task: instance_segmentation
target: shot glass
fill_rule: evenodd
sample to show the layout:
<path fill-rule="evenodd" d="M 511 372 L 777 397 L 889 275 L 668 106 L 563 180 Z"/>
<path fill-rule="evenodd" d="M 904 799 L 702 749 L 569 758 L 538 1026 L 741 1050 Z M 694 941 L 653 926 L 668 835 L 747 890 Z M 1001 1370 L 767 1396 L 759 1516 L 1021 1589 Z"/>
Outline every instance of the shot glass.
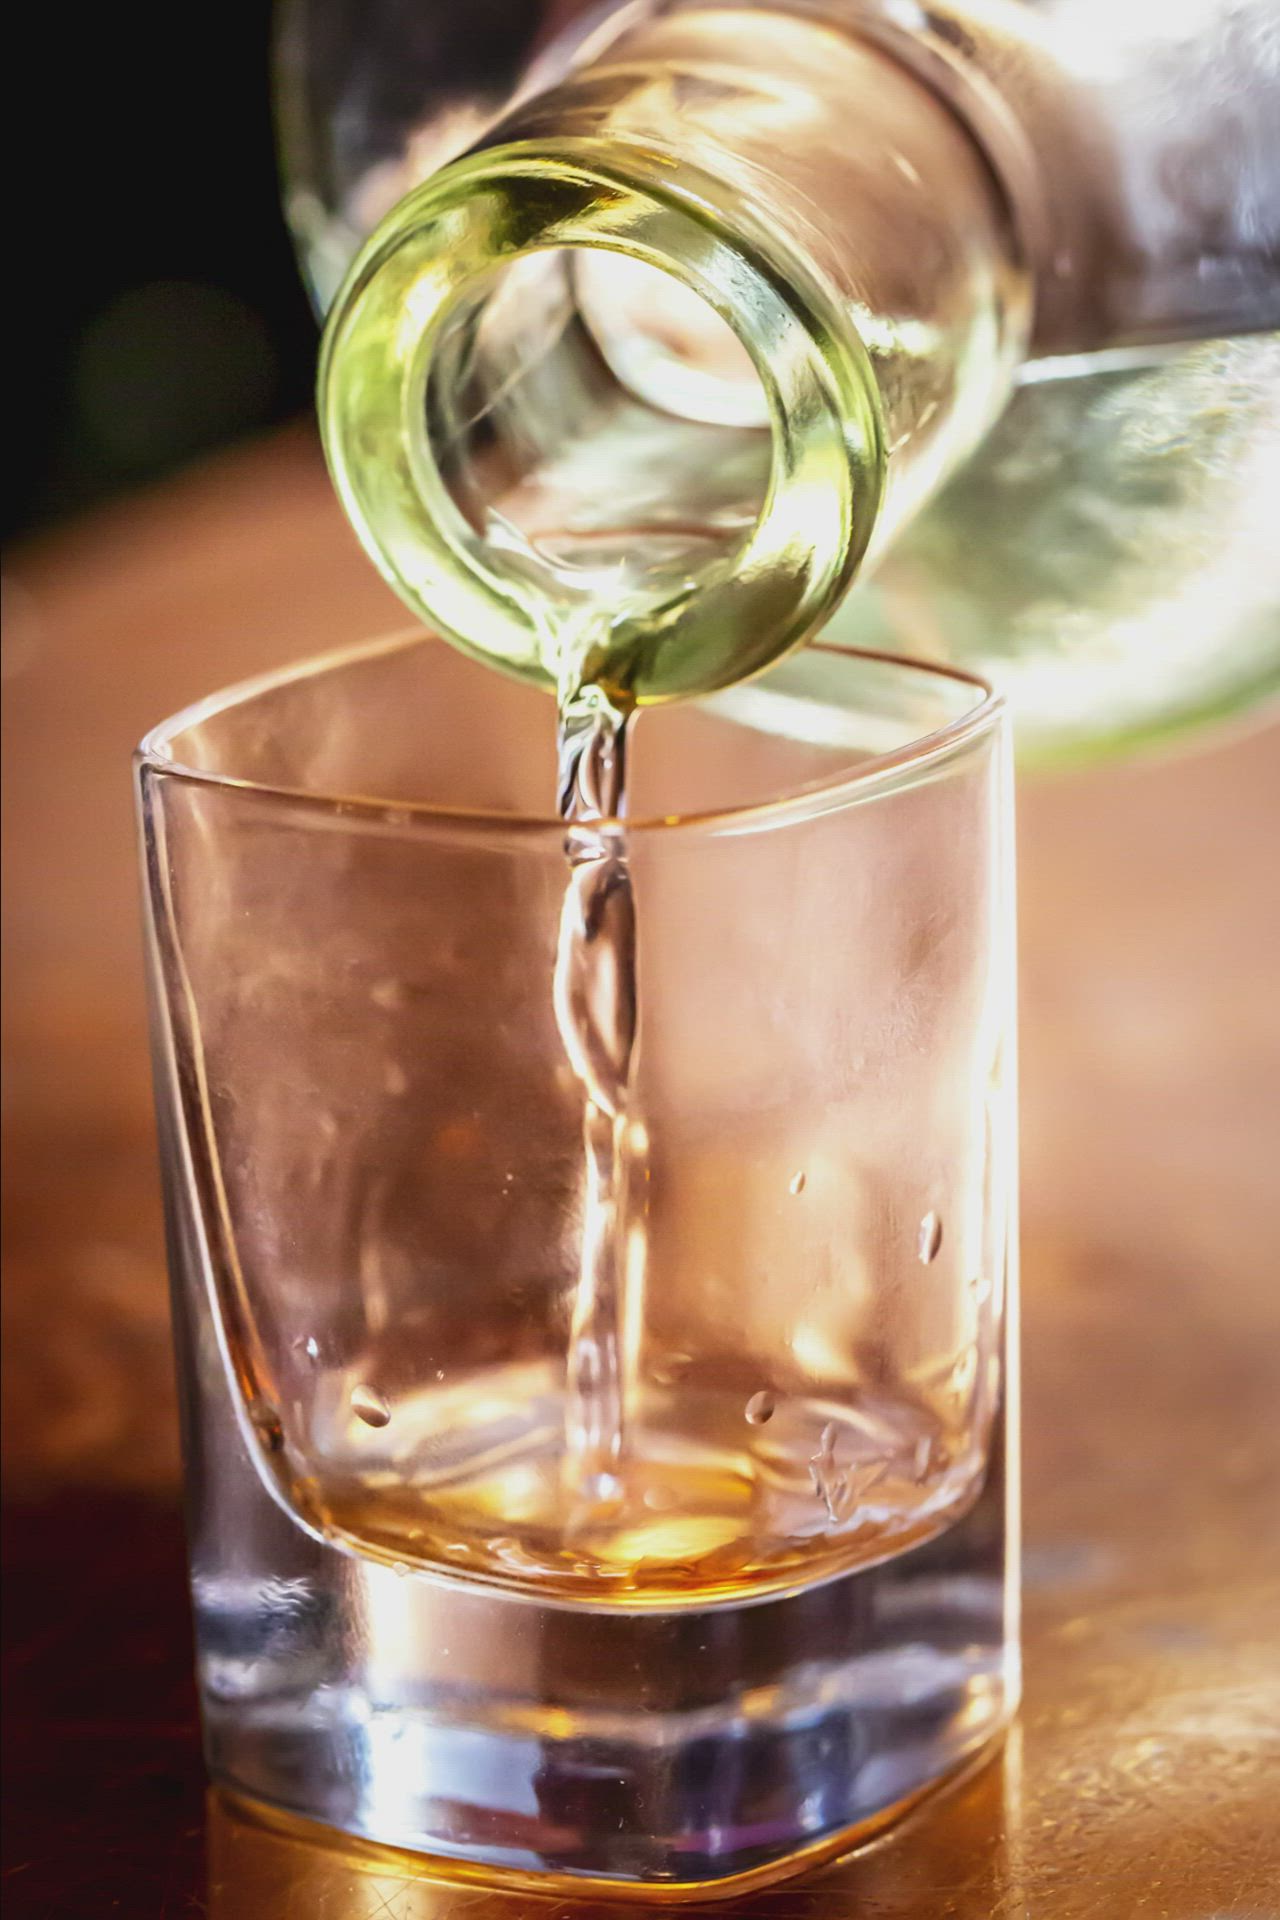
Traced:
<path fill-rule="evenodd" d="M 361 647 L 228 691 L 158 727 L 136 758 L 154 1015 L 154 1058 L 185 1450 L 198 1667 L 209 1769 L 218 1785 L 282 1812 L 515 1877 L 670 1899 L 754 1885 L 859 1842 L 995 1739 L 1017 1702 L 1011 776 L 1001 703 L 972 678 L 866 653 L 801 654 L 759 682 L 637 723 L 626 843 L 638 925 L 637 1037 L 612 1296 L 615 1424 L 608 1489 L 584 1492 L 580 1289 L 592 1217 L 580 1084 L 554 1016 L 553 981 L 568 872 L 549 701 L 419 633 Z"/>

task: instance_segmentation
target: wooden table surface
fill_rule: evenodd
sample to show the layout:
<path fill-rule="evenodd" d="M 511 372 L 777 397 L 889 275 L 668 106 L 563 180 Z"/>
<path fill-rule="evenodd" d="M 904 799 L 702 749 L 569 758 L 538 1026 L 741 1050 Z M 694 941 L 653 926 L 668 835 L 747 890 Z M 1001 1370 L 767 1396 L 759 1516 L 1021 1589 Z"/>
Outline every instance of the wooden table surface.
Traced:
<path fill-rule="evenodd" d="M 1001 1758 L 858 1857 L 813 1879 L 732 1905 L 751 1920 L 1137 1920 L 1274 1920 L 1280 1906 L 1280 733 L 1271 728 L 1216 744 L 1200 756 L 1024 782 L 1020 797 L 1025 1309 L 1026 1708 Z M 127 756 L 143 728 L 190 699 L 255 670 L 397 624 L 404 616 L 353 548 L 309 437 L 298 431 L 236 455 L 13 557 L 6 589 L 6 1269 L 7 1899 L 11 1920 L 176 1920 L 578 1920 L 622 1911 L 452 1885 L 418 1864 L 270 1832 L 205 1801 L 192 1694 L 160 1222 L 145 1046 Z"/>

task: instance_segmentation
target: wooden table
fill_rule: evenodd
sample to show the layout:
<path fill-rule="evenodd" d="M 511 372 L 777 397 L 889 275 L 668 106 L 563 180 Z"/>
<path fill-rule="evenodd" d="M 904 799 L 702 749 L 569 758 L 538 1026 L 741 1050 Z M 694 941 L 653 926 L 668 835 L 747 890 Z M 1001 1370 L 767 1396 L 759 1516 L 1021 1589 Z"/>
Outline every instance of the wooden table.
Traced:
<path fill-rule="evenodd" d="M 1021 797 L 1027 1602 L 1027 1705 L 1001 1759 L 853 1860 L 810 1881 L 734 1904 L 754 1920 L 1232 1919 L 1280 1914 L 1280 734 L 1272 729 L 1220 744 L 1198 757 L 1026 783 Z M 184 702 L 244 674 L 398 623 L 404 616 L 353 548 L 309 438 L 300 432 L 260 445 L 17 556 L 6 601 L 7 926 L 6 1051 L 8 1904 L 11 1918 L 215 1916 L 224 1920 L 580 1920 L 621 1910 L 489 1894 L 438 1879 L 415 1863 L 319 1846 L 238 1820 L 204 1797 L 191 1684 L 163 1269 L 141 996 L 127 755 L 143 728 Z"/>

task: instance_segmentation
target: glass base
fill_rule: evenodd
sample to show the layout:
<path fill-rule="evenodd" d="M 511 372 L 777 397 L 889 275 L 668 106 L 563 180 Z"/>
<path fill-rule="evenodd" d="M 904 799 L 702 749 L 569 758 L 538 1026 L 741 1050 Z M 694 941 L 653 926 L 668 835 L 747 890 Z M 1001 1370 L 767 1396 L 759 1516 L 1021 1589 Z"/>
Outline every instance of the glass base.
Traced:
<path fill-rule="evenodd" d="M 209 1762 L 215 1781 L 238 1796 L 393 1847 L 478 1864 L 503 1876 L 549 1876 L 673 1900 L 771 1880 L 860 1843 L 980 1751 L 1005 1726 L 1017 1700 L 1016 1641 L 1006 1632 L 1001 1475 L 994 1474 L 979 1505 L 942 1537 L 809 1590 L 742 1606 L 660 1614 L 549 1605 L 389 1569 L 322 1547 L 313 1576 L 268 1580 L 196 1576 L 196 1601 Z"/>
<path fill-rule="evenodd" d="M 1004 1748 L 1006 1725 L 946 1774 L 851 1828 L 747 1872 L 705 1882 L 669 1881 L 642 1883 L 541 1870 L 531 1871 L 481 1865 L 454 1857 L 435 1856 L 374 1841 L 222 1788 L 210 1795 L 212 1831 L 220 1835 L 234 1830 L 243 1848 L 244 1835 L 256 1833 L 327 1855 L 346 1873 L 388 1875 L 422 1885 L 478 1888 L 504 1899 L 525 1891 L 545 1900 L 560 1895 L 627 1903 L 626 1911 L 687 1905 L 713 1906 L 717 1915 L 728 1911 L 724 1903 L 856 1858 L 926 1802 L 959 1791 L 996 1762 Z M 243 1852 L 237 1855 L 238 1871 L 244 1872 Z M 235 1882 L 217 1881 L 217 1890 Z"/>

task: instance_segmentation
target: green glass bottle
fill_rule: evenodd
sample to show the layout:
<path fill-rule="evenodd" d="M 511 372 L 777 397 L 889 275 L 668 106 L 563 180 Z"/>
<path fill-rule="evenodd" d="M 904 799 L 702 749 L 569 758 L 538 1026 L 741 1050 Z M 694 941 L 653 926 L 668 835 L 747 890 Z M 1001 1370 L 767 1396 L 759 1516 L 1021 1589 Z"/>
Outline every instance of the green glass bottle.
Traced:
<path fill-rule="evenodd" d="M 342 497 L 369 550 L 410 605 L 477 655 L 552 687 L 585 676 L 621 706 L 708 692 L 752 675 L 832 619 L 847 637 L 996 667 L 1048 746 L 1143 729 L 1265 690 L 1280 672 L 1277 562 L 1252 531 L 1280 408 L 1280 268 L 1274 38 L 1263 6 L 1186 0 L 1200 22 L 1146 17 L 1104 37 L 1096 6 L 879 6 L 846 0 L 747 8 L 699 4 L 620 10 L 542 69 L 558 75 L 390 209 L 352 265 L 329 316 L 320 382 L 325 442 Z M 1174 343 L 1249 331 L 1264 335 L 1169 359 Z M 835 612 L 858 572 L 869 582 Z"/>

